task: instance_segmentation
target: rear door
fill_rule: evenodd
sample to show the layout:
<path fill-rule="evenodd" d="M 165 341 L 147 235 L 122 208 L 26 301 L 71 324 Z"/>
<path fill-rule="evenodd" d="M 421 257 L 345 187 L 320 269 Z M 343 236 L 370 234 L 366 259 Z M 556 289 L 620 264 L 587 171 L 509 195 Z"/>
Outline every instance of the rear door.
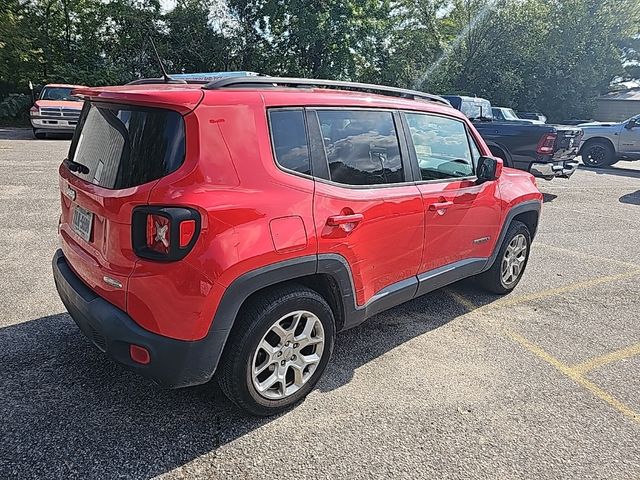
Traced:
<path fill-rule="evenodd" d="M 420 264 L 424 234 L 424 214 L 420 192 L 412 182 L 409 160 L 397 134 L 401 127 L 399 115 L 387 110 L 319 108 L 308 112 L 311 145 L 318 144 L 312 151 L 314 157 L 314 174 L 317 178 L 314 199 L 314 218 L 318 240 L 318 254 L 339 254 L 348 262 L 354 284 L 357 305 L 362 306 L 376 297 L 393 292 L 412 299 L 416 286 L 416 275 Z M 318 143 L 312 139 L 318 135 Z"/>
<path fill-rule="evenodd" d="M 86 102 L 68 156 L 60 168 L 61 213 L 60 230 L 62 249 L 71 267 L 80 278 L 97 293 L 119 307 L 125 309 L 127 281 L 137 259 L 132 249 L 131 234 L 132 209 L 137 205 L 146 204 L 151 190 L 158 179 L 177 169 L 184 161 L 184 123 L 181 114 L 169 110 Z"/>
<path fill-rule="evenodd" d="M 440 274 L 448 270 L 460 272 L 460 278 L 472 274 L 474 269 L 482 266 L 493 251 L 499 231 L 501 216 L 501 204 L 496 181 L 478 184 L 475 175 L 475 166 L 481 154 L 479 146 L 463 121 L 445 116 L 412 112 L 405 112 L 404 116 L 410 152 L 417 168 L 417 174 L 421 180 L 416 184 L 422 196 L 425 219 L 425 237 L 423 254 L 419 273 L 426 279 L 431 273 Z"/>

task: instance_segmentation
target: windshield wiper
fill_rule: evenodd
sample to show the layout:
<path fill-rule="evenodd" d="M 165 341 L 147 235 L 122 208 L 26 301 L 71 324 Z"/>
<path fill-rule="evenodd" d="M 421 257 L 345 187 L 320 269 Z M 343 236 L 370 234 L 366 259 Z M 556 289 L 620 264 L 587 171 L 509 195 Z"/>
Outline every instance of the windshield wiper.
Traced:
<path fill-rule="evenodd" d="M 77 172 L 81 174 L 88 174 L 90 169 L 86 166 L 78 162 L 76 162 L 67 158 L 65 158 L 62 162 L 66 162 L 68 167 L 70 171 L 75 172 Z"/>

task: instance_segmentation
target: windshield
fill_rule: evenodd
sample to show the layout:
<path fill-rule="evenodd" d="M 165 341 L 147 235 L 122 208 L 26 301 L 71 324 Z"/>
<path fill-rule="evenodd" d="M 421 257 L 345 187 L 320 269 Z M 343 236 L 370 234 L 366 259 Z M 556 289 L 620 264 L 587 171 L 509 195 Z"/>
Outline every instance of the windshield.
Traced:
<path fill-rule="evenodd" d="M 121 189 L 140 185 L 165 176 L 174 171 L 182 164 L 185 154 L 184 123 L 181 115 L 176 112 L 162 109 L 102 104 L 94 104 L 86 102 L 84 106 L 69 152 L 69 159 L 87 168 L 86 173 L 72 172 L 76 176 L 96 185 L 111 189 Z"/>
<path fill-rule="evenodd" d="M 72 101 L 81 101 L 81 99 L 77 97 L 71 96 L 73 88 L 67 87 L 44 87 L 41 93 L 40 98 L 42 100 L 49 100 Z"/>
<path fill-rule="evenodd" d="M 510 120 L 518 120 L 519 118 L 513 109 L 508 108 L 504 108 L 503 111 L 505 119 Z"/>

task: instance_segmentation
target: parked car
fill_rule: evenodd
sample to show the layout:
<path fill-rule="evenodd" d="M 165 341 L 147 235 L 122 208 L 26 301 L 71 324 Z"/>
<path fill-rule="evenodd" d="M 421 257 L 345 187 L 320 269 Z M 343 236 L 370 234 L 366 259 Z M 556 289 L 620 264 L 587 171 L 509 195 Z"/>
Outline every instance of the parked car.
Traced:
<path fill-rule="evenodd" d="M 621 160 L 640 160 L 640 114 L 618 123 L 596 122 L 581 124 L 580 128 L 584 131 L 581 148 L 582 160 L 585 166 L 596 167 L 610 166 Z"/>
<path fill-rule="evenodd" d="M 537 120 L 519 118 L 513 109 L 505 107 L 492 107 L 492 116 L 495 121 L 506 122 L 518 123 L 523 124 L 544 124 L 544 122 Z"/>
<path fill-rule="evenodd" d="M 75 129 L 82 107 L 82 103 L 81 99 L 74 97 L 71 93 L 73 89 L 83 87 L 78 85 L 60 84 L 49 84 L 44 86 L 34 104 L 30 110 L 30 120 L 33 130 L 34 136 L 38 139 L 42 139 L 46 137 L 47 133 L 72 133 Z"/>
<path fill-rule="evenodd" d="M 252 414 L 269 416 L 298 403 L 313 389 L 331 357 L 336 332 L 354 327 L 377 313 L 465 277 L 474 276 L 483 287 L 500 294 L 511 292 L 523 276 L 538 223 L 542 197 L 531 174 L 502 167 L 468 120 L 439 97 L 409 90 L 324 80 L 242 77 L 221 79 L 205 84 L 159 84 L 79 89 L 86 103 L 67 157 L 59 168 L 61 196 L 60 245 L 53 259 L 54 278 L 61 299 L 80 329 L 98 348 L 122 364 L 168 387 L 184 387 L 209 381 L 215 373 L 227 397 Z"/>
<path fill-rule="evenodd" d="M 529 172 L 535 176 L 549 180 L 555 177 L 569 178 L 575 171 L 579 163 L 576 157 L 578 153 L 582 132 L 580 128 L 567 126 L 523 124 L 495 121 L 492 114 L 492 107 L 488 100 L 476 97 L 444 95 L 453 107 L 459 110 L 472 120 L 474 125 L 489 147 L 493 155 L 503 159 L 505 165 Z"/>
<path fill-rule="evenodd" d="M 518 112 L 517 115 L 519 118 L 524 119 L 536 120 L 542 123 L 547 123 L 547 117 L 541 113 L 535 112 Z"/>

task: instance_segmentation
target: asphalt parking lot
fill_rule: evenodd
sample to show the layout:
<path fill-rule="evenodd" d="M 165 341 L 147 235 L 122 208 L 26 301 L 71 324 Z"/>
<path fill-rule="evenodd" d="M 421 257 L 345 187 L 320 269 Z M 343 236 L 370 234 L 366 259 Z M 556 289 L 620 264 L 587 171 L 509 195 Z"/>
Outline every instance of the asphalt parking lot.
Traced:
<path fill-rule="evenodd" d="M 640 479 L 640 163 L 621 162 L 607 171 L 581 169 L 568 181 L 538 182 L 545 196 L 542 221 L 525 278 L 511 295 L 503 298 L 485 294 L 467 280 L 390 310 L 339 336 L 334 356 L 318 388 L 295 410 L 271 419 L 248 418 L 225 399 L 215 384 L 168 392 L 110 362 L 83 337 L 60 303 L 52 281 L 50 261 L 57 244 L 56 225 L 58 214 L 57 168 L 68 147 L 67 139 L 33 141 L 28 130 L 0 130 L 0 354 L 0 478 L 251 478 L 580 478 Z"/>

